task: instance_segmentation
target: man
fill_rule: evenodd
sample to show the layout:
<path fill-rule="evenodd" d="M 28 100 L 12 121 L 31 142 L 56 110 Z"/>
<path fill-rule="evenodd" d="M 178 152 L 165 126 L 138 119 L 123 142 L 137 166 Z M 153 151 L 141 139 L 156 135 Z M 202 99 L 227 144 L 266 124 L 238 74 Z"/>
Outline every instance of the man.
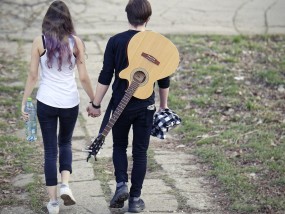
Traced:
<path fill-rule="evenodd" d="M 147 166 L 147 152 L 149 144 L 155 106 L 154 91 L 149 98 L 143 100 L 133 97 L 131 99 L 114 125 L 112 129 L 113 139 L 113 162 L 115 171 L 115 175 L 117 184 L 115 193 L 110 203 L 110 208 L 122 208 L 125 202 L 129 197 L 129 212 L 141 212 L 145 207 L 145 203 L 140 197 Z M 115 78 L 112 87 L 113 92 L 111 100 L 112 110 L 116 108 L 124 95 L 128 85 L 128 81 L 124 79 L 119 79 L 119 73 L 128 66 L 127 47 L 130 40 L 136 33 L 146 30 L 146 26 L 152 13 L 151 4 L 146 0 L 129 0 L 125 10 L 127 12 L 127 16 L 129 23 L 129 29 L 110 38 L 107 44 L 104 56 L 103 67 L 99 76 L 94 99 L 87 108 L 88 114 L 93 117 L 101 116 L 100 104 L 109 87 L 113 77 Z M 168 109 L 167 102 L 169 90 L 170 78 L 168 77 L 157 81 L 159 87 L 160 103 L 160 109 Z M 131 187 L 128 192 L 128 176 L 127 172 L 128 166 L 127 151 L 129 130 L 133 127 L 133 136 L 132 149 L 133 165 L 131 173 Z"/>

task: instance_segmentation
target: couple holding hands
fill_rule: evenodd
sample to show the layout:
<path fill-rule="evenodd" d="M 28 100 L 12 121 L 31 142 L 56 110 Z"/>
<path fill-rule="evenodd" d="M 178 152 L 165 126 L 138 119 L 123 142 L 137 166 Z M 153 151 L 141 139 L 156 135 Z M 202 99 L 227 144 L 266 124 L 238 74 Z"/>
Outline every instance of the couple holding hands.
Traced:
<path fill-rule="evenodd" d="M 50 200 L 47 205 L 48 213 L 59 213 L 59 203 L 57 193 L 58 180 L 57 175 L 57 157 L 58 157 L 60 177 L 60 196 L 66 206 L 73 205 L 76 201 L 69 186 L 69 179 L 72 172 L 72 137 L 79 110 L 79 95 L 74 73 L 76 66 L 81 84 L 90 99 L 87 109 L 88 115 L 92 117 L 97 117 L 101 115 L 101 103 L 114 76 L 114 81 L 112 85 L 112 111 L 116 108 L 124 95 L 129 81 L 119 78 L 119 73 L 128 66 L 127 47 L 131 38 L 139 32 L 144 31 L 152 13 L 151 5 L 148 0 L 129 0 L 125 9 L 130 28 L 109 38 L 105 51 L 103 65 L 94 93 L 85 63 L 85 49 L 83 41 L 76 35 L 70 12 L 66 4 L 62 1 L 53 1 L 49 7 L 43 19 L 42 26 L 42 35 L 35 38 L 32 45 L 30 69 L 28 75 L 22 102 L 22 115 L 25 119 L 29 116 L 24 110 L 27 99 L 31 94 L 39 78 L 39 86 L 36 97 L 37 101 L 37 115 L 41 130 L 44 148 L 44 169 L 47 192 Z M 155 108 L 148 108 L 155 104 L 154 91 L 151 96 L 145 99 L 140 99 L 132 97 L 112 129 L 113 143 L 113 161 L 117 185 L 115 193 L 110 203 L 110 208 L 120 208 L 124 207 L 124 201 L 128 200 L 129 206 L 129 212 L 141 212 L 145 207 L 144 201 L 140 197 L 147 166 L 147 154 Z M 159 87 L 160 109 L 168 109 L 167 103 L 170 81 L 170 77 L 166 77 L 157 81 Z M 133 130 L 132 154 L 133 160 L 130 189 L 128 187 L 128 161 L 126 152 L 128 144 L 128 137 L 131 126 Z M 39 65 L 41 69 L 40 75 L 38 69 Z"/>

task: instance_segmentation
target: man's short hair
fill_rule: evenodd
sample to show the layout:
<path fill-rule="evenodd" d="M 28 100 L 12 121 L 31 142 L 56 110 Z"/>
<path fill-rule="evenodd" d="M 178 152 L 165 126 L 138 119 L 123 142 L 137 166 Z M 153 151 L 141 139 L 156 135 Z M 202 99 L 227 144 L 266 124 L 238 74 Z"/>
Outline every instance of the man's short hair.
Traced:
<path fill-rule="evenodd" d="M 125 10 L 127 13 L 127 17 L 130 24 L 136 27 L 137 26 L 141 25 L 148 21 L 149 17 L 151 16 L 152 12 L 151 6 L 148 0 L 129 0 L 129 1 L 125 9 Z"/>

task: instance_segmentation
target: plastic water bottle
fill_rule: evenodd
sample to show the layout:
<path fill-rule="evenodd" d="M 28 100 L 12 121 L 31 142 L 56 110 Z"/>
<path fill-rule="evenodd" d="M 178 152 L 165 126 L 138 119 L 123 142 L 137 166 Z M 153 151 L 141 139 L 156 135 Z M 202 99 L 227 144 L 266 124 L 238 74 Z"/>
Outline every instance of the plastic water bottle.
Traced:
<path fill-rule="evenodd" d="M 27 119 L 25 126 L 26 124 L 25 130 L 26 128 L 26 140 L 30 142 L 33 142 L 37 140 L 37 124 L 36 109 L 32 101 L 32 98 L 29 97 L 27 100 L 25 108 L 25 113 L 26 111 L 29 115 L 28 121 Z"/>

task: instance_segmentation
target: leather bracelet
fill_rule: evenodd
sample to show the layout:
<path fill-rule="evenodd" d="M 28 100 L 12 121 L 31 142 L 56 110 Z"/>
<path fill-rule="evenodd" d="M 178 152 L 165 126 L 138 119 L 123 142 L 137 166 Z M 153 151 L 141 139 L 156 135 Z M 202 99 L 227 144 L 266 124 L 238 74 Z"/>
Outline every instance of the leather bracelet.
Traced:
<path fill-rule="evenodd" d="M 93 102 L 93 101 L 88 102 L 91 103 L 93 108 L 97 109 L 101 108 L 101 107 L 100 103 L 99 105 L 95 105 Z"/>

